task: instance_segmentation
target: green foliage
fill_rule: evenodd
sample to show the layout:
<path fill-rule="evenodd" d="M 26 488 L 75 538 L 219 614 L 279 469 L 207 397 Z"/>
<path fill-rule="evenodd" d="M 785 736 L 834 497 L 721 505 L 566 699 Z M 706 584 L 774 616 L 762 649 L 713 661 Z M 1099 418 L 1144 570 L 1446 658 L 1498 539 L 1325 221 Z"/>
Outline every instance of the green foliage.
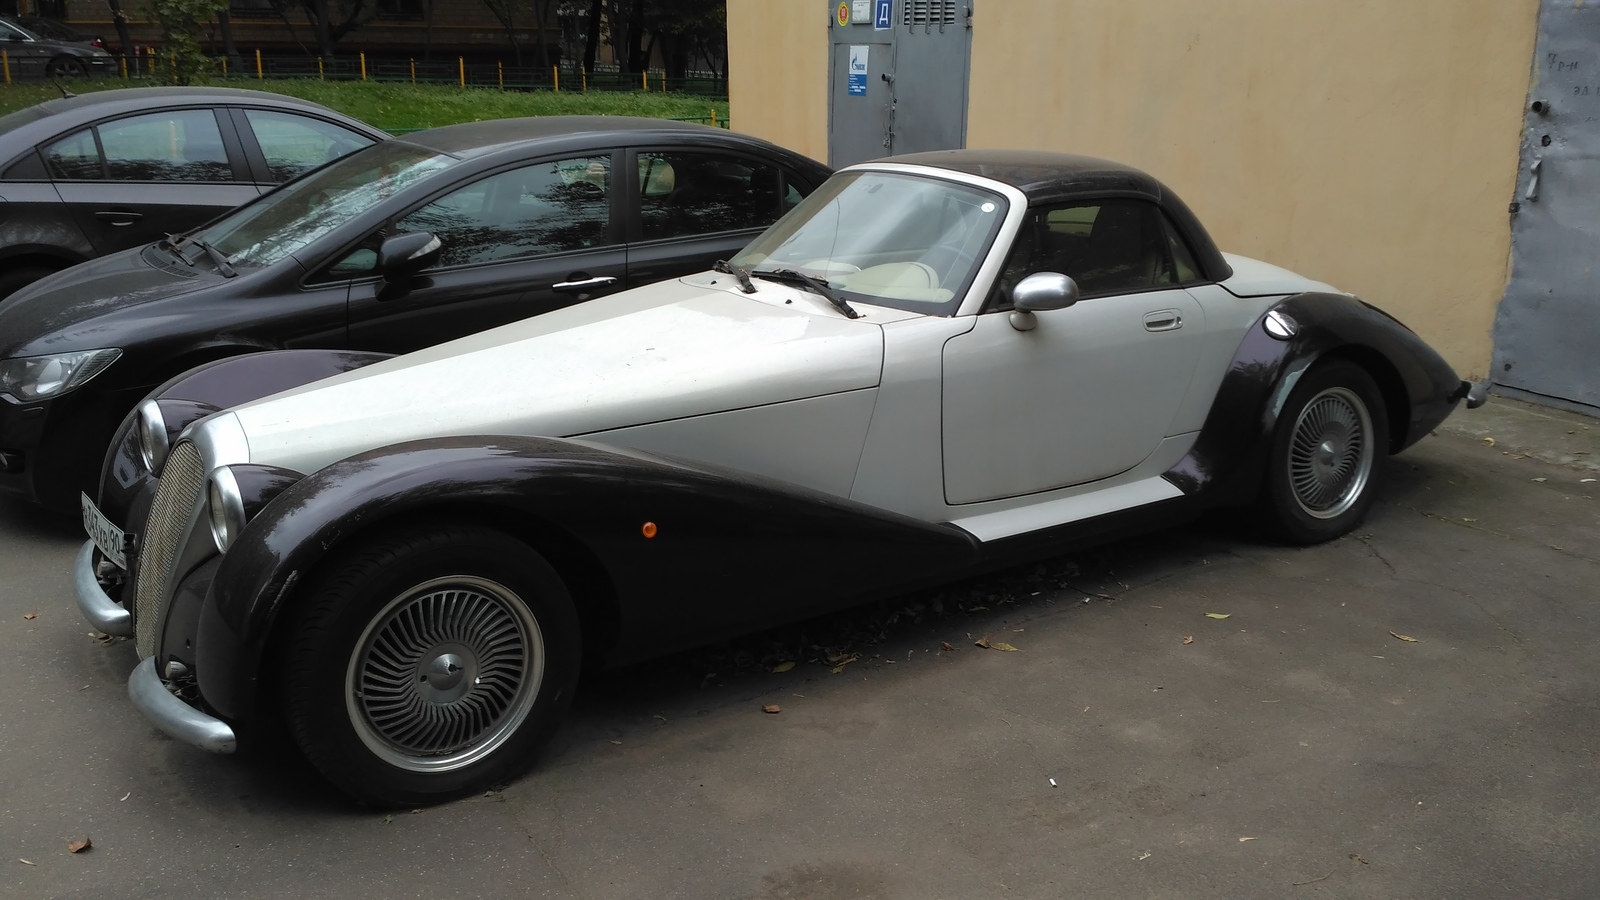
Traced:
<path fill-rule="evenodd" d="M 621 115 L 663 118 L 703 118 L 715 110 L 719 122 L 727 123 L 728 102 L 672 93 L 598 92 L 501 91 L 488 88 L 370 82 L 336 82 L 311 79 L 297 80 L 214 79 L 194 78 L 195 83 L 228 85 L 291 95 L 317 102 L 387 130 L 407 130 L 506 117 L 554 115 Z M 0 115 L 61 96 L 54 85 L 36 84 L 0 85 Z M 76 82 L 71 87 L 77 92 L 142 85 L 136 80 L 99 79 Z"/>
<path fill-rule="evenodd" d="M 202 26 L 214 18 L 218 12 L 227 8 L 228 0 L 150 0 L 150 13 L 162 26 L 163 49 L 167 54 L 170 80 L 177 84 L 190 85 L 195 78 L 210 70 L 211 63 L 202 50 L 199 39 Z"/>

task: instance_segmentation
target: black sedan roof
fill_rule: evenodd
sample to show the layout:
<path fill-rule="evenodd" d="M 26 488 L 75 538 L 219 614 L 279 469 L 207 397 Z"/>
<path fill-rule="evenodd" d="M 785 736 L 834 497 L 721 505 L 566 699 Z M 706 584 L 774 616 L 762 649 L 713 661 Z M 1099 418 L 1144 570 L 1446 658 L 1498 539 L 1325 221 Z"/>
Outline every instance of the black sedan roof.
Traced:
<path fill-rule="evenodd" d="M 499 119 L 438 127 L 403 135 L 404 141 L 463 158 L 519 148 L 531 143 L 577 138 L 584 144 L 636 144 L 668 139 L 692 143 L 760 145 L 770 150 L 773 146 L 764 141 L 724 129 L 698 124 L 661 119 L 617 116 L 542 116 L 536 117 Z"/>
<path fill-rule="evenodd" d="M 1006 183 L 1026 195 L 1031 206 L 1097 196 L 1133 196 L 1151 200 L 1162 207 L 1187 241 L 1208 279 L 1223 281 L 1233 273 L 1212 239 L 1194 214 L 1173 191 L 1148 173 L 1124 164 L 1089 156 L 1037 150 L 968 149 L 924 152 L 901 155 L 880 161 L 940 168 Z"/>

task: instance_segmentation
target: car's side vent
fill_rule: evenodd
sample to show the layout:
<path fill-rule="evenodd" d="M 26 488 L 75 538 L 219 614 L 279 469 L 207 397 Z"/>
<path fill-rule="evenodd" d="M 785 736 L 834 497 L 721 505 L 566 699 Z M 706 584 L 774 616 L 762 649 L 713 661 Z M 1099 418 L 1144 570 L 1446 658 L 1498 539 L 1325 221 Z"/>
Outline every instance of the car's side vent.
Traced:
<path fill-rule="evenodd" d="M 902 0 L 903 24 L 909 25 L 954 24 L 957 20 L 957 0 Z"/>

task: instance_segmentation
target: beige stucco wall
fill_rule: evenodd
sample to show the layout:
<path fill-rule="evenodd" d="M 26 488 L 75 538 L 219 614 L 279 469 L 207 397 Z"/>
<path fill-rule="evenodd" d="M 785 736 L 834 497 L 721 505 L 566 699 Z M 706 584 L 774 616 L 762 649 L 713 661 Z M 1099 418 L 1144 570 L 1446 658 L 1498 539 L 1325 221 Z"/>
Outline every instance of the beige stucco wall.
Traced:
<path fill-rule="evenodd" d="M 1100 155 L 1143 167 L 1173 186 L 1198 213 L 1225 249 L 1269 260 L 1360 294 L 1398 315 L 1442 351 L 1463 374 L 1484 376 L 1490 359 L 1490 328 L 1505 282 L 1510 238 L 1507 206 L 1514 193 L 1521 125 L 1536 28 L 1536 0 L 975 0 L 968 146 L 1043 148 Z M 827 4 L 815 0 L 728 0 L 734 126 L 826 159 Z"/>
<path fill-rule="evenodd" d="M 731 126 L 826 162 L 827 142 L 829 9 L 821 0 L 727 0 L 728 57 Z"/>

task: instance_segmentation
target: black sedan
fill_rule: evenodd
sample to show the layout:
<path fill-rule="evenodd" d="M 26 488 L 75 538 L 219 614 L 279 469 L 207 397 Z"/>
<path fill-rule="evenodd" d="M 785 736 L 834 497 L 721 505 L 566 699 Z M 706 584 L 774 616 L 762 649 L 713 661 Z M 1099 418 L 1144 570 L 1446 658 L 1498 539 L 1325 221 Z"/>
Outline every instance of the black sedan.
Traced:
<path fill-rule="evenodd" d="M 27 284 L 50 273 L 101 255 L 146 244 L 172 233 L 189 230 L 316 166 L 386 138 L 386 133 L 316 104 L 275 94 L 231 89 L 162 87 L 106 91 L 50 101 L 0 117 L 0 300 Z"/>
<path fill-rule="evenodd" d="M 36 29 L 16 19 L 0 18 L 0 50 L 4 50 L 10 79 L 73 77 L 116 73 L 116 61 L 103 47 L 103 42 L 77 34 L 68 29 L 45 26 Z"/>
<path fill-rule="evenodd" d="M 275 191 L 192 234 L 108 256 L 40 281 L 0 305 L 0 490 L 64 511 L 75 510 L 80 490 L 91 492 L 110 436 L 125 414 L 152 388 L 199 363 L 275 348 L 333 348 L 404 353 L 618 290 L 697 272 L 734 253 L 828 178 L 826 166 L 760 140 L 705 126 L 618 117 L 552 117 L 492 121 L 435 129 L 367 147 Z"/>

